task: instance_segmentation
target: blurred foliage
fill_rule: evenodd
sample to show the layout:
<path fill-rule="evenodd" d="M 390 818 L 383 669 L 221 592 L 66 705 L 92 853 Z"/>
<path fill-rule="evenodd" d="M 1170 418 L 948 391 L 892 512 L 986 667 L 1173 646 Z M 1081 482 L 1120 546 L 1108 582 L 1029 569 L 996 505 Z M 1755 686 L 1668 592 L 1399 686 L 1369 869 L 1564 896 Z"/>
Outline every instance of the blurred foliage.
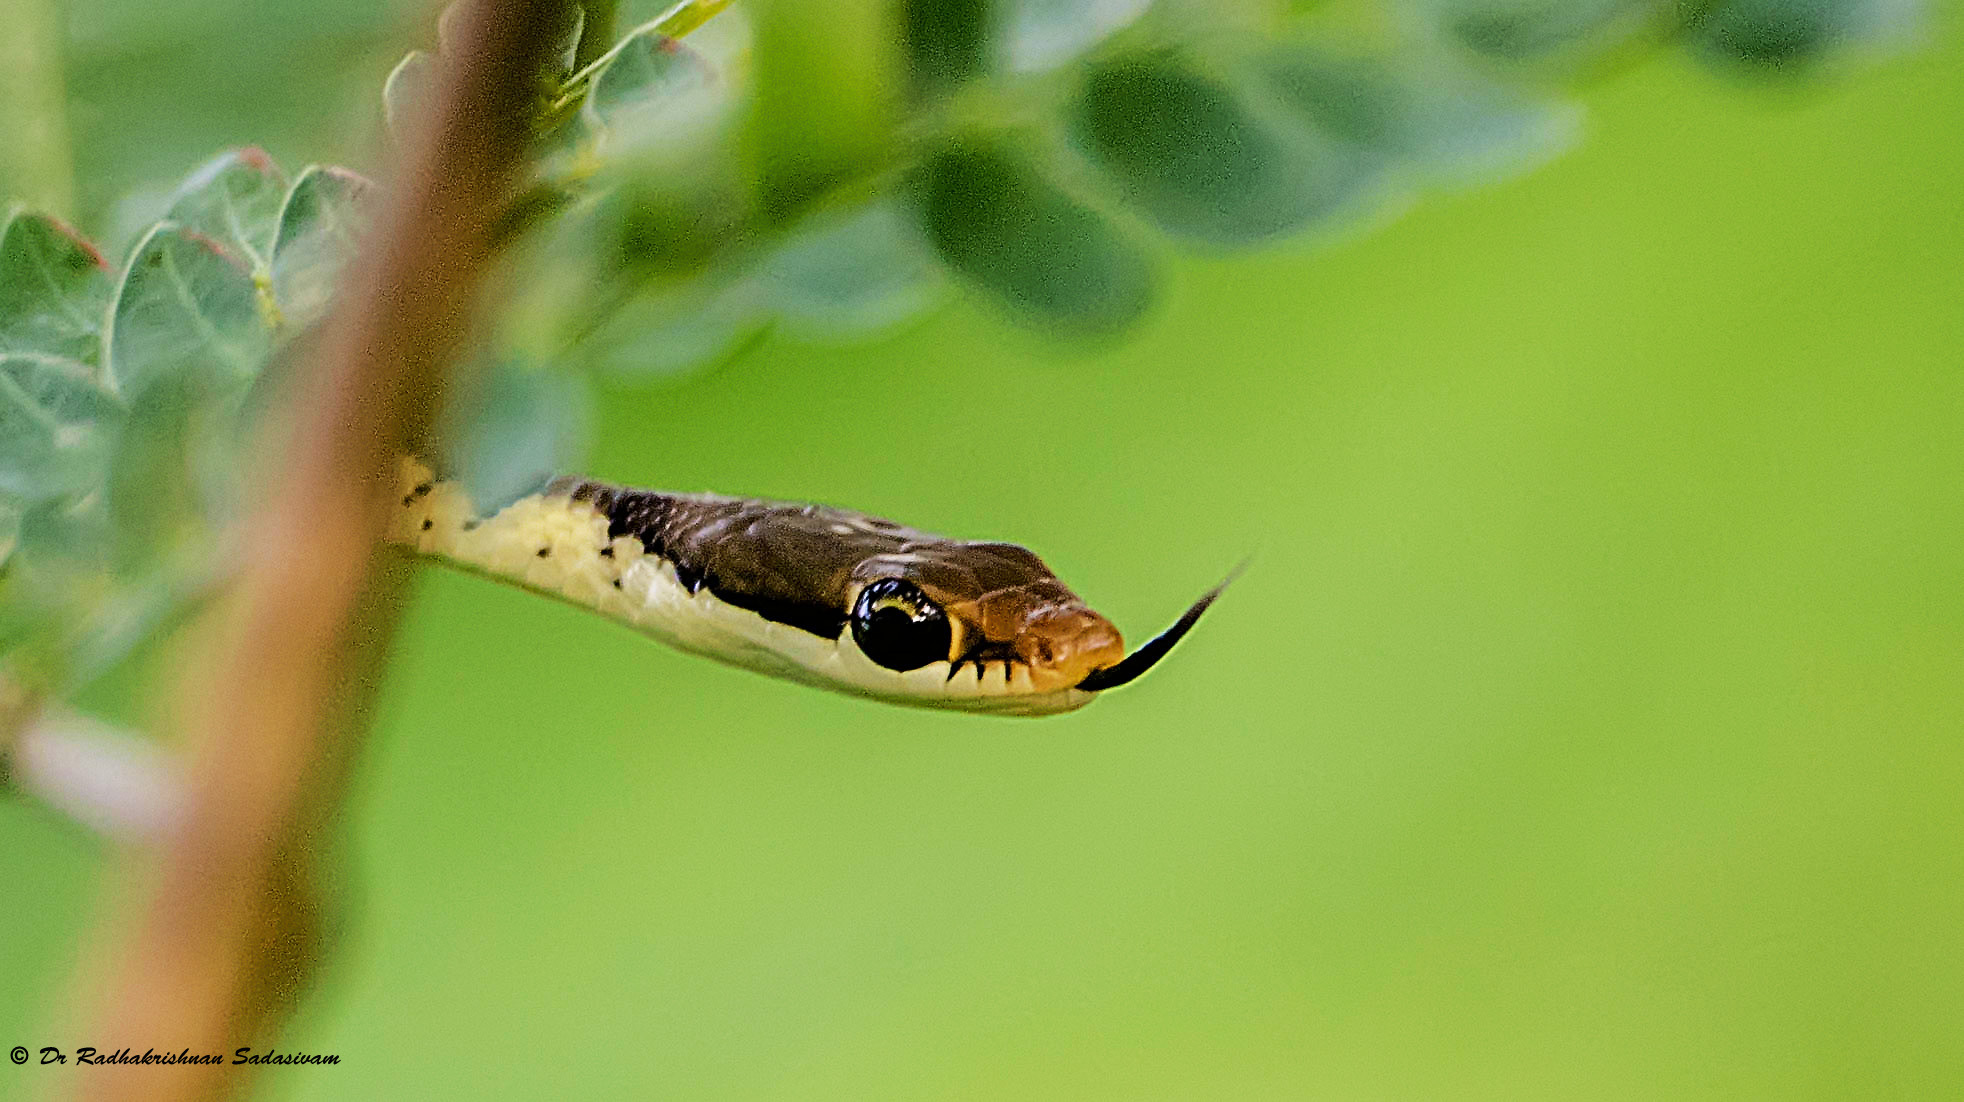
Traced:
<path fill-rule="evenodd" d="M 335 245 L 346 247 L 360 185 L 344 171 L 308 170 L 294 186 L 263 152 L 247 150 L 220 156 L 194 172 L 170 200 L 168 214 L 134 246 L 117 276 L 99 253 L 65 226 L 32 213 L 15 213 L 0 232 L 0 420 L 0 488 L 20 517 L 18 547 L 0 584 L 0 614 L 10 627 L 11 662 L 57 682 L 105 667 L 172 603 L 167 595 L 189 595 L 215 566 L 223 526 L 244 481 L 244 433 L 237 419 L 277 345 L 297 330 L 283 318 L 318 315 L 335 274 Z"/>
<path fill-rule="evenodd" d="M 1462 180 L 1537 161 L 1568 142 L 1575 121 L 1557 89 L 1617 54 L 1679 41 L 1720 67 L 1802 72 L 1903 25 L 1888 0 L 1436 0 L 1413 22 L 1367 0 L 1333 0 L 1300 18 L 1259 0 L 972 0 L 886 4 L 686 0 L 615 36 L 608 18 L 572 18 L 556 70 L 541 76 L 536 149 L 525 192 L 509 214 L 497 312 L 445 436 L 449 462 L 487 507 L 505 503 L 579 456 L 588 418 L 581 372 L 643 377 L 713 364 L 773 328 L 820 342 L 856 339 L 909 321 L 962 287 L 1039 332 L 1079 342 L 1111 340 L 1153 309 L 1169 248 L 1236 249 L 1360 220 L 1434 181 Z M 18 666 L 72 675 L 78 648 L 114 660 L 86 623 L 135 624 L 213 568 L 248 465 L 245 441 L 281 376 L 266 367 L 325 311 L 341 268 L 360 237 L 374 188 L 351 170 L 315 164 L 291 180 L 269 154 L 251 146 L 210 159 L 167 194 L 139 202 L 159 219 L 138 230 L 126 202 L 109 220 L 135 241 L 115 264 L 65 225 L 31 211 L 10 214 L 0 241 L 0 513 L 11 558 L 0 601 Z M 119 66 L 103 55 L 190 34 L 134 12 L 87 8 L 77 47 L 92 74 Z M 381 113 L 403 141 L 449 44 L 447 13 L 428 48 L 403 56 L 380 87 Z M 379 9 L 353 8 L 341 33 L 360 40 L 387 23 Z M 264 12 L 217 5 L 218 17 L 251 22 Z"/>

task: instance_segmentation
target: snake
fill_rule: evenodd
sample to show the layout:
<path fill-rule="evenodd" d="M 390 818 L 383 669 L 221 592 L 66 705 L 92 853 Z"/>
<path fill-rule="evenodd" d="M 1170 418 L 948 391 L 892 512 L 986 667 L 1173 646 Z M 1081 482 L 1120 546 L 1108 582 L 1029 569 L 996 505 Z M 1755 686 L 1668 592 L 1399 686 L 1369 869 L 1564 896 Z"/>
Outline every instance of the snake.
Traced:
<path fill-rule="evenodd" d="M 404 459 L 386 539 L 406 552 L 575 604 L 676 648 L 745 669 L 829 690 L 901 705 L 1010 716 L 1047 716 L 1073 711 L 1150 670 L 1188 632 L 1233 579 L 1233 574 L 1201 596 L 1167 629 L 1127 655 L 1120 631 L 1067 587 L 1036 554 L 1017 544 L 944 538 L 871 515 L 831 506 L 719 495 L 646 490 L 564 476 L 486 516 L 460 481 L 436 477 L 427 463 Z"/>

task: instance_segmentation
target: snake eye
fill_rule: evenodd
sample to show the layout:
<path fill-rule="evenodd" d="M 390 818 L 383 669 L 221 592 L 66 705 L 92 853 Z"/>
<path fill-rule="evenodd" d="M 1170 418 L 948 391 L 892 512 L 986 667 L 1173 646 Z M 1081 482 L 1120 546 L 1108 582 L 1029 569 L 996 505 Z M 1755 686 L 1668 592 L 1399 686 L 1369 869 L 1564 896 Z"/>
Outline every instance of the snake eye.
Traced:
<path fill-rule="evenodd" d="M 943 610 L 911 583 L 894 577 L 873 581 L 860 592 L 851 615 L 851 629 L 856 644 L 869 659 L 887 669 L 904 672 L 950 658 L 951 628 Z"/>

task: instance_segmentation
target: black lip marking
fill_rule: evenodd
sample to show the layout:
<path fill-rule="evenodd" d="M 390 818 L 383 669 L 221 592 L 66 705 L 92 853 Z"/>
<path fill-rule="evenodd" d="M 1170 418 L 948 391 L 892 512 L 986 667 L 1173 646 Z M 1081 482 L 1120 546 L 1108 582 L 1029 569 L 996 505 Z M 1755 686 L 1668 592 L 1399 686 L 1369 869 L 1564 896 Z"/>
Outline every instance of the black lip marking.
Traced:
<path fill-rule="evenodd" d="M 803 602 L 776 601 L 762 595 L 732 591 L 719 591 L 712 581 L 707 584 L 712 594 L 726 603 L 755 613 L 767 620 L 802 630 L 826 639 L 838 640 L 844 632 L 848 618 L 845 614 Z"/>
<path fill-rule="evenodd" d="M 1138 648 L 1115 665 L 1092 671 L 1075 688 L 1089 692 L 1097 692 L 1121 686 L 1141 676 L 1161 660 L 1198 621 L 1216 599 L 1247 568 L 1245 560 L 1224 579 L 1197 600 L 1173 625 Z"/>
<path fill-rule="evenodd" d="M 989 662 L 1002 662 L 1005 668 L 1007 681 L 1009 672 L 1017 661 L 1012 645 L 1005 643 L 992 643 L 981 639 L 951 661 L 947 681 L 953 682 L 967 664 L 976 667 L 978 684 L 986 677 L 986 667 Z"/>
<path fill-rule="evenodd" d="M 706 583 L 703 575 L 684 564 L 679 562 L 672 562 L 678 582 L 691 594 L 698 592 Z"/>

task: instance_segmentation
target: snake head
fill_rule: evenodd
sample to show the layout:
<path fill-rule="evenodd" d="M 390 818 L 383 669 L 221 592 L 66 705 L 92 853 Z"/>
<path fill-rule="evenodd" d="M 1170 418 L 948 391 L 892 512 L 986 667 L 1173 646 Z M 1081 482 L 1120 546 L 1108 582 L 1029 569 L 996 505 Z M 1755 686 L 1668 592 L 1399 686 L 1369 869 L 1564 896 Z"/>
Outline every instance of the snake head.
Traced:
<path fill-rule="evenodd" d="M 1042 713 L 1069 710 L 1092 700 L 1092 694 L 1131 682 L 1159 662 L 1196 622 L 1229 582 L 1223 581 L 1188 608 L 1178 622 L 1127 657 L 1119 629 L 1063 585 L 1033 553 L 1014 544 L 948 542 L 932 549 L 913 545 L 900 554 L 879 556 L 860 565 L 870 578 L 859 591 L 853 622 L 859 648 L 880 664 L 906 671 L 933 662 L 945 687 L 934 694 L 942 706 Z"/>
<path fill-rule="evenodd" d="M 1071 711 L 1150 670 L 1187 633 L 1228 582 L 1209 590 L 1174 625 L 1128 656 L 1119 630 L 1066 587 L 1036 554 L 1015 544 L 945 538 L 862 513 L 822 505 L 646 490 L 566 478 L 488 518 L 473 518 L 467 497 L 412 462 L 403 471 L 401 511 L 392 522 L 393 538 L 416 549 L 596 608 L 675 646 L 735 665 L 845 693 L 926 708 L 1037 716 Z"/>

